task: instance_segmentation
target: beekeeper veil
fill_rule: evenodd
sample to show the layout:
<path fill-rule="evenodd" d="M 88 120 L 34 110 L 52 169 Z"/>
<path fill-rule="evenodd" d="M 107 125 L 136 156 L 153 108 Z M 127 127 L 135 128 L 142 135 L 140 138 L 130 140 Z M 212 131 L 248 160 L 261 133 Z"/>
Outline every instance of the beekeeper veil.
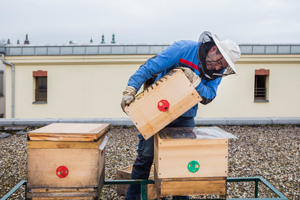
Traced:
<path fill-rule="evenodd" d="M 216 35 L 211 33 L 212 32 L 205 31 L 200 35 L 198 43 L 198 52 L 197 56 L 199 61 L 201 65 L 200 70 L 201 78 L 207 79 L 209 80 L 213 80 L 221 76 L 226 76 L 232 74 L 237 74 L 234 64 L 240 57 L 241 56 L 241 52 L 239 47 L 236 43 L 231 40 L 227 39 L 223 41 L 220 42 L 220 41 Z M 220 69 L 221 70 L 207 70 L 206 65 L 206 57 L 208 52 L 215 44 L 228 64 L 228 67 Z"/>

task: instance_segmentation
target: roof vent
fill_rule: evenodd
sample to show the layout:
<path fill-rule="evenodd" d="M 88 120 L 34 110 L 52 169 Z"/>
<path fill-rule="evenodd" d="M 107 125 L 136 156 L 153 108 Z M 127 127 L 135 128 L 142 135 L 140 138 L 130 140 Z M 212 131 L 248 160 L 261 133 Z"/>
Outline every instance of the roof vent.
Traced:
<path fill-rule="evenodd" d="M 26 34 L 26 38 L 25 39 L 24 44 L 30 44 L 30 43 L 28 39 L 28 34 Z"/>

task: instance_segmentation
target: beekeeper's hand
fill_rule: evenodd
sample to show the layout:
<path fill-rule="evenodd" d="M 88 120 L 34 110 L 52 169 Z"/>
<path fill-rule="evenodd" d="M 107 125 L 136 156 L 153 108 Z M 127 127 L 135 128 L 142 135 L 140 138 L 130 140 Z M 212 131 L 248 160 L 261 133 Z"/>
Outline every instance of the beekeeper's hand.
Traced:
<path fill-rule="evenodd" d="M 200 84 L 201 80 L 199 76 L 193 72 L 193 70 L 187 67 L 180 67 L 180 69 L 182 69 L 184 73 L 194 87 L 196 87 Z"/>
<path fill-rule="evenodd" d="M 123 91 L 123 97 L 121 103 L 121 107 L 124 112 L 126 111 L 124 110 L 126 106 L 127 106 L 134 100 L 136 93 L 136 92 L 135 88 L 131 87 L 132 86 L 127 86 L 125 89 L 124 93 Z"/>

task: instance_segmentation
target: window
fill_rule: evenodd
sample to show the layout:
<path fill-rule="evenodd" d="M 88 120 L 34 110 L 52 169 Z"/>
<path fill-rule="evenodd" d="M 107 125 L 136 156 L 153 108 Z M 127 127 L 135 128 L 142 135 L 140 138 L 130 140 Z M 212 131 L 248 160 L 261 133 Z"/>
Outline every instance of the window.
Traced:
<path fill-rule="evenodd" d="M 263 69 L 258 69 L 260 70 L 255 70 L 255 83 L 254 100 L 256 102 L 268 102 L 268 84 L 269 70 Z"/>
<path fill-rule="evenodd" d="M 35 80 L 35 102 L 33 103 L 46 103 L 47 101 L 47 71 L 38 70 L 33 72 L 33 76 Z"/>
<path fill-rule="evenodd" d="M 3 81 L 4 75 L 4 71 L 2 70 L 0 70 L 0 97 L 3 97 L 4 95 L 3 91 L 4 85 L 4 79 Z"/>

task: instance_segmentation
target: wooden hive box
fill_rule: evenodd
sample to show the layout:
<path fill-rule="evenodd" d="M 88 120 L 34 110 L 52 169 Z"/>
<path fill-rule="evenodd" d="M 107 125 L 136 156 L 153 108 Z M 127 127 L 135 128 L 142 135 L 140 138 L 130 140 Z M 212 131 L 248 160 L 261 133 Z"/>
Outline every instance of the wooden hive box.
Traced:
<path fill-rule="evenodd" d="M 117 170 L 117 180 L 130 180 L 131 178 L 132 166 L 131 166 Z M 155 199 L 157 198 L 157 194 L 156 189 L 154 184 L 147 184 L 147 199 L 150 200 Z M 117 193 L 122 195 L 126 195 L 127 189 L 129 185 L 125 185 L 121 184 L 123 185 L 117 185 Z M 150 173 L 149 178 L 150 179 L 154 180 L 154 168 L 152 165 Z"/>
<path fill-rule="evenodd" d="M 211 194 L 223 196 L 226 195 L 226 184 L 228 164 L 228 138 L 236 138 L 231 134 L 224 131 L 217 127 L 207 127 L 205 128 L 165 128 L 155 135 L 154 161 L 155 165 L 155 185 L 157 189 L 158 196 L 179 195 L 207 195 Z"/>
<path fill-rule="evenodd" d="M 68 123 L 55 123 L 35 130 L 28 133 L 27 150 L 27 198 L 32 199 L 98 199 L 103 186 L 105 175 L 105 147 L 107 140 L 106 133 L 110 129 L 110 124 L 90 124 Z"/>
<path fill-rule="evenodd" d="M 190 82 L 181 69 L 174 69 L 156 82 L 143 91 L 143 92 L 136 96 L 135 101 L 130 104 L 125 110 L 127 114 L 131 119 L 139 131 L 145 139 L 148 139 L 177 118 L 183 114 L 202 100 L 200 96 Z"/>

